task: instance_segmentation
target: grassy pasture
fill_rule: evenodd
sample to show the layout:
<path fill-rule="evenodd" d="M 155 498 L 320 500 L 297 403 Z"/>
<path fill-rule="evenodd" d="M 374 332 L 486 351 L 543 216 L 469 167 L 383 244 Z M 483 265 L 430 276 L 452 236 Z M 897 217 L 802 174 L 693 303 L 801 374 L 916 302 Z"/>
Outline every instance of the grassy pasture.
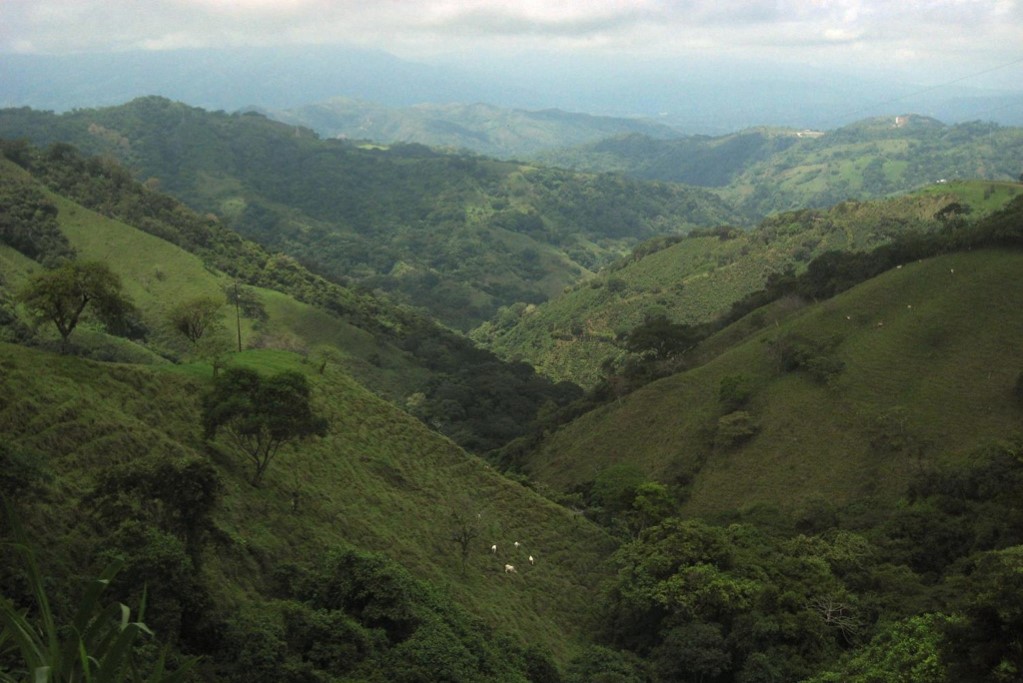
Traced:
<path fill-rule="evenodd" d="M 614 546 L 597 528 L 494 472 L 490 467 L 360 386 L 340 368 L 330 367 L 321 375 L 298 355 L 282 351 L 251 351 L 238 355 L 236 362 L 268 373 L 289 369 L 307 373 L 312 384 L 316 409 L 330 418 L 329 436 L 283 451 L 271 465 L 262 488 L 249 485 L 250 464 L 218 440 L 211 448 L 202 442 L 197 397 L 209 383 L 209 372 L 181 372 L 182 367 L 98 363 L 9 345 L 0 345 L 3 399 L 0 403 L 0 432 L 11 446 L 34 454 L 51 479 L 41 503 L 34 505 L 29 523 L 47 538 L 70 549 L 66 562 L 87 564 L 94 543 L 83 499 L 100 469 L 142 457 L 209 457 L 223 476 L 227 490 L 217 517 L 220 540 L 207 554 L 206 569 L 212 579 L 219 608 L 240 609 L 266 597 L 272 569 L 286 562 L 310 562 L 334 545 L 345 544 L 386 554 L 501 631 L 517 639 L 550 647 L 560 659 L 571 655 L 582 642 L 588 607 L 603 576 L 602 560 Z M 463 574 L 457 545 L 450 540 L 452 512 L 467 509 L 480 513 L 483 527 Z M 518 574 L 505 575 L 503 564 L 515 564 Z M 487 550 L 495 542 L 500 547 L 496 556 Z M 538 560 L 533 567 L 525 559 L 530 553 Z"/>
<path fill-rule="evenodd" d="M 625 459 L 640 465 L 651 476 L 673 482 L 683 475 L 693 479 L 685 513 L 709 514 L 759 503 L 792 509 L 819 496 L 837 503 L 872 494 L 891 501 L 903 493 L 909 476 L 931 462 L 959 457 L 988 440 L 1000 438 L 1020 429 L 1020 414 L 1009 393 L 1021 369 L 1017 343 L 1023 332 L 1023 311 L 1018 304 L 1019 273 L 1023 271 L 1023 255 L 1011 252 L 979 250 L 904 265 L 828 301 L 792 312 L 699 368 L 660 380 L 588 415 L 555 433 L 529 460 L 529 471 L 542 481 L 564 490 L 591 480 L 601 470 Z M 713 433 L 720 415 L 718 388 L 723 377 L 743 374 L 754 389 L 748 410 L 761 429 L 751 440 L 729 449 L 714 444 Z M 844 363 L 844 370 L 825 382 L 816 381 L 805 372 L 781 372 L 776 351 L 781 340 L 797 337 L 828 345 L 832 356 Z"/>

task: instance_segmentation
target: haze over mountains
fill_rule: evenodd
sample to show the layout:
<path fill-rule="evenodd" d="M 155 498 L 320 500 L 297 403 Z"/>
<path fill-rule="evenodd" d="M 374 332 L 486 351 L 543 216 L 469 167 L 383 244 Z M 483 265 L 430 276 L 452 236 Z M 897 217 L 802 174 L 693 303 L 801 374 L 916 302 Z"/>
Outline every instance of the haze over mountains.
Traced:
<path fill-rule="evenodd" d="M 157 94 L 207 108 L 234 111 L 251 105 L 283 110 L 320 103 L 336 97 L 359 99 L 394 108 L 427 103 L 486 103 L 500 107 L 536 110 L 556 108 L 595 115 L 652 119 L 688 134 L 721 134 L 759 125 L 831 128 L 865 117 L 901 111 L 927 115 L 949 123 L 979 119 L 1014 125 L 1023 123 L 1023 94 L 1018 90 L 977 87 L 969 77 L 948 83 L 916 82 L 904 75 L 863 77 L 801 64 L 716 57 L 683 57 L 672 59 L 642 59 L 625 56 L 567 60 L 555 54 L 521 53 L 496 59 L 450 58 L 426 62 L 403 59 L 383 51 L 339 46 L 280 46 L 85 53 L 68 55 L 0 54 L 0 106 L 26 106 L 55 110 L 120 104 L 139 96 Z"/>

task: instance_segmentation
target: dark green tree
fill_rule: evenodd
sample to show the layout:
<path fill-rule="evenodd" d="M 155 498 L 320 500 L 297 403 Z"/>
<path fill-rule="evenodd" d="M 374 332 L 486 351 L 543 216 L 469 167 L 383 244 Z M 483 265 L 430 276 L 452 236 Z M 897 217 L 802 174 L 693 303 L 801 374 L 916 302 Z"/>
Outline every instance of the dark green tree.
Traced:
<path fill-rule="evenodd" d="M 632 330 L 626 338 L 626 349 L 637 353 L 650 352 L 658 359 L 665 359 L 673 356 L 680 355 L 693 346 L 699 341 L 699 337 L 691 326 L 673 323 L 665 316 L 661 315 L 649 319 Z"/>
<path fill-rule="evenodd" d="M 62 338 L 61 351 L 65 353 L 68 339 L 78 324 L 83 313 L 90 304 L 97 317 L 109 327 L 124 319 L 134 307 L 123 293 L 120 279 L 105 263 L 93 261 L 71 261 L 51 270 L 34 275 L 19 293 L 19 298 L 37 320 L 53 322 Z"/>
<path fill-rule="evenodd" d="M 233 446 L 253 461 L 255 468 L 251 482 L 254 486 L 258 486 L 267 468 L 283 446 L 314 435 L 326 435 L 328 423 L 326 419 L 313 413 L 310 401 L 310 391 L 305 375 L 290 370 L 267 378 L 248 368 L 229 368 L 215 379 L 213 389 L 203 397 L 202 406 L 206 440 L 213 440 L 219 432 L 225 433 Z"/>

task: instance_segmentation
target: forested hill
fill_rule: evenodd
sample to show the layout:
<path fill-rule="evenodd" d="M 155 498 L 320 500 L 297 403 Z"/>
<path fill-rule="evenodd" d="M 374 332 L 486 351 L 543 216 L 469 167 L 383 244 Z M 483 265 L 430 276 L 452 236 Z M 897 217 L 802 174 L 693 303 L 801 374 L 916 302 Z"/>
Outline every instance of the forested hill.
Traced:
<path fill-rule="evenodd" d="M 150 303 L 140 307 L 132 323 L 135 335 L 149 338 L 146 353 L 105 340 L 96 348 L 84 347 L 85 355 L 107 359 L 159 362 L 189 357 L 189 348 L 168 342 L 168 315 L 175 305 L 199 298 L 226 303 L 232 283 L 264 292 L 265 304 L 256 305 L 238 324 L 245 329 L 245 346 L 296 351 L 324 365 L 340 363 L 369 389 L 410 411 L 463 446 L 482 453 L 531 430 L 541 406 L 563 404 L 578 395 L 579 389 L 567 384 L 555 385 L 522 363 L 508 363 L 417 312 L 380 297 L 336 284 L 312 273 L 291 258 L 271 252 L 238 236 L 214 217 L 198 215 L 173 198 L 135 182 L 124 168 L 110 160 L 84 156 L 64 142 L 40 151 L 24 142 L 0 141 L 0 204 L 3 208 L 0 241 L 25 257 L 53 266 L 78 253 L 62 235 L 75 231 L 89 240 L 91 258 L 102 258 L 135 285 Z M 29 338 L 13 324 L 14 296 L 24 275 L 6 259 L 0 272 L 0 338 Z M 139 238 L 123 238 L 126 228 L 159 239 L 141 247 Z"/>
<path fill-rule="evenodd" d="M 518 305 L 501 309 L 495 318 L 473 331 L 473 338 L 505 357 L 523 358 L 549 376 L 591 386 L 613 368 L 628 365 L 635 359 L 628 341 L 629 334 L 647 321 L 662 318 L 685 326 L 706 325 L 729 311 L 732 304 L 786 273 L 802 273 L 815 258 L 828 251 L 865 251 L 910 235 L 930 232 L 975 221 L 1023 193 L 1020 183 L 971 181 L 940 184 L 903 197 L 865 202 L 846 201 L 827 209 L 792 211 L 771 216 L 750 230 L 722 228 L 694 231 L 683 237 L 656 238 L 638 246 L 630 255 L 611 265 L 589 281 L 537 306 Z"/>
<path fill-rule="evenodd" d="M 196 210 L 214 212 L 243 235 L 293 256 L 328 278 L 392 292 L 449 324 L 467 329 L 489 317 L 500 305 L 544 300 L 644 239 L 661 234 L 682 233 L 693 227 L 738 222 L 737 214 L 710 192 L 671 184 L 642 182 L 605 174 L 584 174 L 463 155 L 445 155 L 420 145 L 366 146 L 319 138 L 309 130 L 273 122 L 257 114 L 232 115 L 206 111 L 152 96 L 113 108 L 75 111 L 63 115 L 20 109 L 0 111 L 0 138 L 28 138 L 37 143 L 70 142 L 88 153 L 114 155 L 140 178 L 182 199 Z"/>
<path fill-rule="evenodd" d="M 619 171 L 638 178 L 671 181 L 718 189 L 721 195 L 756 220 L 773 212 L 830 206 L 846 199 L 867 199 L 904 192 L 939 180 L 968 179 L 1016 180 L 1023 170 L 1023 129 L 977 121 L 949 126 L 925 116 L 906 115 L 867 119 L 832 131 L 800 131 L 789 129 L 754 129 L 717 137 L 696 136 L 671 140 L 655 140 L 636 133 L 538 156 L 543 162 L 592 171 Z"/>

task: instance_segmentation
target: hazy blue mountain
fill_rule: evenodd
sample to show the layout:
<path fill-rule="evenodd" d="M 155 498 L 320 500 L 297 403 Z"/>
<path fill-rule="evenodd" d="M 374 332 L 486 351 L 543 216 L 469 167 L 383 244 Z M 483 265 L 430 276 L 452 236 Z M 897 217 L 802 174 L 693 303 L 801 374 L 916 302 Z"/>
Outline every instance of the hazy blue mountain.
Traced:
<path fill-rule="evenodd" d="M 554 108 L 603 116 L 652 118 L 688 133 L 720 134 L 763 124 L 831 129 L 862 118 L 897 110 L 918 112 L 950 123 L 981 119 L 1009 125 L 1023 124 L 1023 92 L 978 89 L 967 79 L 940 87 L 880 75 L 867 79 L 829 72 L 807 65 L 787 65 L 691 58 L 642 62 L 622 57 L 567 61 L 549 54 L 536 53 L 493 59 L 458 54 L 428 64 L 406 60 L 381 51 L 336 46 L 200 49 L 65 55 L 0 55 L 0 105 L 62 110 L 124 103 L 138 96 L 157 94 L 211 109 L 235 110 L 250 106 L 285 110 L 340 97 L 365 100 L 396 108 L 423 103 L 486 102 L 499 107 L 541 110 Z"/>
<path fill-rule="evenodd" d="M 0 55 L 0 71 L 5 75 L 0 84 L 0 106 L 23 106 L 60 111 L 76 108 L 120 104 L 140 96 L 157 94 L 213 109 L 235 110 L 251 105 L 273 108 L 290 108 L 340 95 L 357 96 L 397 106 L 426 101 L 453 101 L 477 99 L 482 85 L 451 67 L 438 68 L 403 60 L 381 51 L 329 46 L 302 47 L 202 49 L 63 55 Z"/>
<path fill-rule="evenodd" d="M 408 107 L 390 107 L 363 100 L 335 98 L 324 102 L 285 110 L 262 110 L 266 116 L 286 123 L 308 127 L 323 136 L 374 140 L 385 142 L 412 142 L 438 147 L 465 149 L 500 158 L 522 157 L 559 146 L 582 144 L 622 134 L 640 134 L 650 139 L 674 138 L 682 134 L 676 129 L 648 119 L 596 116 L 553 109 L 535 111 L 498 107 L 484 103 L 464 104 L 421 104 Z"/>

